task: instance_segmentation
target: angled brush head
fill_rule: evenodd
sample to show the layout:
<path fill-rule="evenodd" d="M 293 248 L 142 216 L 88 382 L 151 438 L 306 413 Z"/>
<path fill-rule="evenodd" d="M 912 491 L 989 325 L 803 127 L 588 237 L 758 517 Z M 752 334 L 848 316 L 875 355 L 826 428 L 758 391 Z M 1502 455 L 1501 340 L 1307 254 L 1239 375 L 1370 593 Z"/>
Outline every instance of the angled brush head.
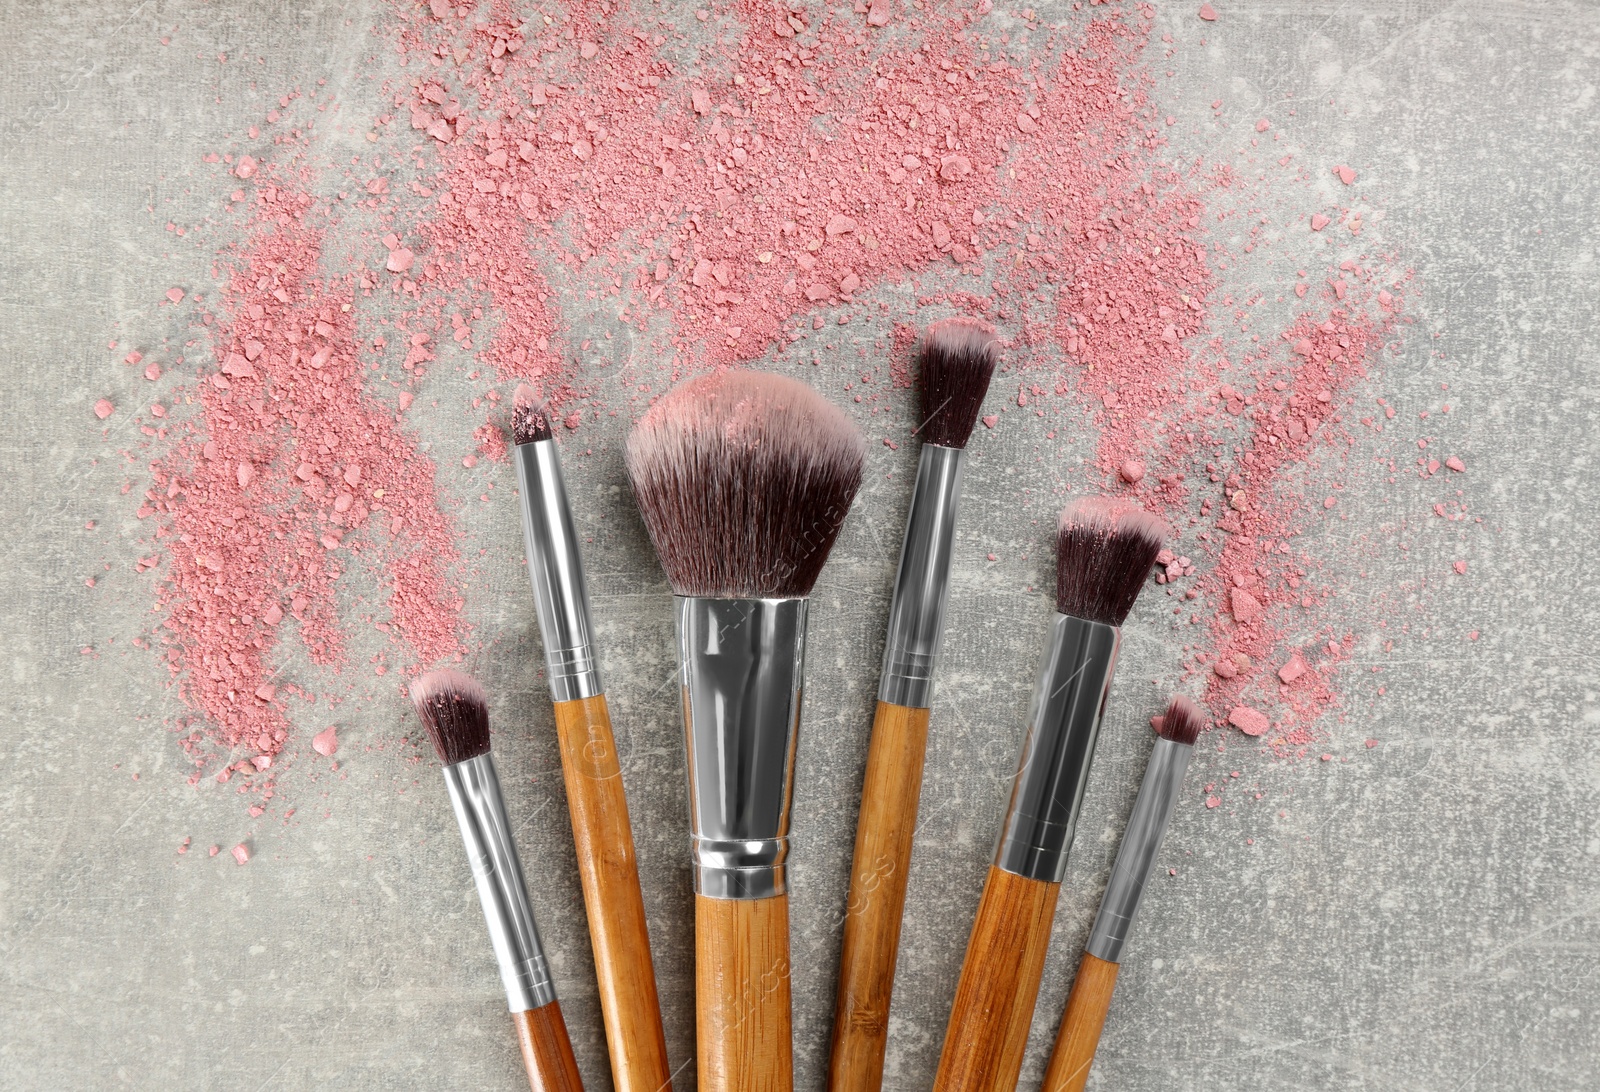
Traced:
<path fill-rule="evenodd" d="M 415 708 L 442 763 L 452 765 L 488 753 L 490 749 L 490 727 L 485 692 L 478 682 L 465 674 L 449 670 L 438 670 L 420 676 L 410 684 L 409 693 Z"/>
<path fill-rule="evenodd" d="M 1176 694 L 1171 700 L 1156 729 L 1158 736 L 1189 747 L 1194 745 L 1205 726 L 1206 719 L 1200 708 L 1186 696 Z"/>
<path fill-rule="evenodd" d="M 974 427 L 998 357 L 998 339 L 993 327 L 977 319 L 957 317 L 934 322 L 926 331 L 919 355 L 921 419 L 918 430 L 924 442 L 952 448 L 964 448 Z"/>
<path fill-rule="evenodd" d="M 796 598 L 808 595 L 824 565 L 861 480 L 865 446 L 859 431 L 843 412 L 802 382 L 769 373 L 736 370 L 697 376 L 668 391 L 640 420 L 628 438 L 625 461 L 641 513 L 672 588 L 677 595 L 725 598 Z"/>
<path fill-rule="evenodd" d="M 1115 626 L 1121 626 L 1150 573 L 1168 529 L 1161 519 L 1135 506 L 1105 498 L 1088 497 L 1075 500 L 1060 512 L 1057 543 L 1057 610 L 1062 613 Z"/>
<path fill-rule="evenodd" d="M 553 432 L 548 412 L 548 405 L 532 385 L 524 382 L 517 387 L 513 400 L 512 429 L 514 442 L 519 445 L 551 439 Z"/>

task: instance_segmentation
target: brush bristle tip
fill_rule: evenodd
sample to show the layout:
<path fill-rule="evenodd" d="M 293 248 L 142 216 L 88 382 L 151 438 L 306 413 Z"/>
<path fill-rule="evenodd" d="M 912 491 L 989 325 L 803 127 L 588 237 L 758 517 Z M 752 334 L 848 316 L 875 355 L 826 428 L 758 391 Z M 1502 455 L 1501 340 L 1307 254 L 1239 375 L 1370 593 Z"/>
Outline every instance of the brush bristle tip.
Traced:
<path fill-rule="evenodd" d="M 443 765 L 452 765 L 490 752 L 490 735 L 487 699 L 481 684 L 463 673 L 447 669 L 429 672 L 412 681 L 409 687 L 409 697 Z"/>
<path fill-rule="evenodd" d="M 1206 719 L 1200 708 L 1188 696 L 1174 695 L 1161 719 L 1161 724 L 1156 730 L 1159 737 L 1187 746 L 1193 746 L 1204 728 Z"/>
<path fill-rule="evenodd" d="M 998 338 L 992 326 L 980 320 L 964 317 L 939 320 L 928 327 L 919 352 L 921 423 L 917 430 L 923 441 L 945 447 L 964 448 L 977 421 L 982 402 L 987 392 L 998 357 Z"/>
<path fill-rule="evenodd" d="M 529 383 L 523 382 L 517 387 L 513 401 L 512 426 L 514 442 L 520 445 L 551 439 L 553 435 L 547 404 L 537 390 Z"/>
<path fill-rule="evenodd" d="M 1061 613 L 1116 626 L 1121 626 L 1151 571 L 1168 530 L 1161 518 L 1129 504 L 1107 498 L 1087 497 L 1072 501 L 1060 514 L 1057 536 L 1057 609 Z"/>
<path fill-rule="evenodd" d="M 727 598 L 799 598 L 809 594 L 831 549 L 861 481 L 866 446 L 859 431 L 842 411 L 798 380 L 767 373 L 737 370 L 697 376 L 668 391 L 642 418 L 628 438 L 625 461 L 642 517 L 676 595 Z"/>

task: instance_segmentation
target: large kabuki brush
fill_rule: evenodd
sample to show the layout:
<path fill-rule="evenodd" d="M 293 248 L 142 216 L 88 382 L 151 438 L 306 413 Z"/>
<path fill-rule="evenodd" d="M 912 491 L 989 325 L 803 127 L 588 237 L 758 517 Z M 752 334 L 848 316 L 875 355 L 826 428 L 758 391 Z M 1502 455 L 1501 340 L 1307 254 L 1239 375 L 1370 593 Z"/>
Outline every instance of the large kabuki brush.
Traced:
<path fill-rule="evenodd" d="M 522 384 L 515 394 L 513 416 L 514 461 L 520 489 L 527 562 L 543 644 L 569 808 L 614 1082 L 619 1092 L 670 1092 L 670 1074 L 630 821 L 606 698 L 600 680 L 578 532 L 571 511 L 547 408 L 530 385 Z"/>
<path fill-rule="evenodd" d="M 808 599 L 861 481 L 865 442 L 847 416 L 801 382 L 764 372 L 731 371 L 692 378 L 663 396 L 640 421 L 628 440 L 626 462 L 641 513 L 676 597 L 675 607 L 688 764 L 696 904 L 696 979 L 698 1084 L 704 1092 L 787 1092 L 793 1085 L 786 864 L 794 759 L 800 716 Z"/>
<path fill-rule="evenodd" d="M 996 363 L 996 338 L 991 326 L 968 317 L 937 321 L 928 329 L 919 357 L 922 444 L 892 600 L 878 696 L 863 786 L 845 921 L 829 1078 L 831 1092 L 875 1092 L 881 1085 L 891 999 L 932 704 L 933 684 L 948 597 L 957 509 L 966 462 L 966 448 Z"/>
<path fill-rule="evenodd" d="M 1205 724 L 1205 717 L 1195 704 L 1182 695 L 1173 697 L 1157 729 L 1157 737 L 1109 881 L 1083 953 L 1042 1087 L 1042 1092 L 1083 1092 L 1109 1009 L 1123 951 L 1145 887 L 1167 828 L 1199 735 Z"/>
<path fill-rule="evenodd" d="M 1121 639 L 1121 627 L 1151 570 L 1166 530 L 1160 519 L 1139 509 L 1104 499 L 1085 497 L 1062 511 L 1057 536 L 1057 608 L 1032 698 L 1025 741 L 996 854 L 985 885 L 957 987 L 934 1087 L 936 1092 L 1011 1092 L 1018 1078 L 1040 981 L 1052 923 Z"/>
<path fill-rule="evenodd" d="M 462 834 L 524 1060 L 532 1092 L 581 1092 L 581 1081 L 533 914 L 492 756 L 487 702 L 482 687 L 469 676 L 446 670 L 427 673 L 411 683 L 410 697 L 443 765 L 447 790 Z"/>

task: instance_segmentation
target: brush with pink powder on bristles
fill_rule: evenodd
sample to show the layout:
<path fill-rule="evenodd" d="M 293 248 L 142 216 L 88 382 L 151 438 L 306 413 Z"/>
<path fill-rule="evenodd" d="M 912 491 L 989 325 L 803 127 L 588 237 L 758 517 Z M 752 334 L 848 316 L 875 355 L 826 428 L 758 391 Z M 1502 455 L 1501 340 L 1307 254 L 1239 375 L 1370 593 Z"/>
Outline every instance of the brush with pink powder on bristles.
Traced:
<path fill-rule="evenodd" d="M 693 378 L 664 395 L 640 421 L 627 441 L 626 462 L 640 510 L 674 594 L 689 775 L 696 914 L 696 987 L 698 1086 L 705 1092 L 785 1092 L 793 1086 L 787 869 L 786 864 L 809 598 L 861 481 L 865 451 L 862 436 L 844 413 L 799 381 L 772 374 L 732 370 Z"/>
<path fill-rule="evenodd" d="M 1057 607 L 1030 704 L 1026 734 L 999 840 L 965 954 L 933 1087 L 934 1092 L 986 1092 L 1015 1088 L 1041 979 L 1055 908 L 1087 782 L 1121 640 L 1121 627 L 1150 573 L 1168 530 L 1161 519 L 1136 507 L 1101 498 L 1080 498 L 1062 510 L 1057 529 Z"/>
<path fill-rule="evenodd" d="M 510 1009 L 532 1092 L 582 1092 L 582 1085 L 547 960 L 539 936 L 491 750 L 490 722 L 486 695 L 478 681 L 458 672 L 440 669 L 413 680 L 408 695 L 441 761 L 450 800 L 463 838 Z"/>

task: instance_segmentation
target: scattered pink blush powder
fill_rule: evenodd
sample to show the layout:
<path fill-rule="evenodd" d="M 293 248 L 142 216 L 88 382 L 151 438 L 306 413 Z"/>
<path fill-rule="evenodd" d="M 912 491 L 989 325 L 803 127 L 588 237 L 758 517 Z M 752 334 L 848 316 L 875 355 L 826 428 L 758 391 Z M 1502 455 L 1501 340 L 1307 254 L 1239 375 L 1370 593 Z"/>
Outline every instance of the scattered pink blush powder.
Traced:
<path fill-rule="evenodd" d="M 1144 478 L 1146 471 L 1145 463 L 1138 459 L 1129 459 L 1122 463 L 1119 472 L 1122 479 L 1129 484 L 1136 484 Z"/>
<path fill-rule="evenodd" d="M 1270 725 L 1269 717 L 1251 706 L 1240 705 L 1233 708 L 1228 715 L 1228 722 L 1239 728 L 1244 734 L 1254 737 L 1262 735 Z"/>
<path fill-rule="evenodd" d="M 326 757 L 330 757 L 335 754 L 338 748 L 338 743 L 336 733 L 336 726 L 330 726 L 313 737 L 312 746 L 316 752 Z"/>
<path fill-rule="evenodd" d="M 1333 168 L 1334 173 L 1338 176 L 1344 185 L 1351 185 L 1356 179 L 1356 172 L 1348 166 L 1340 165 Z"/>
<path fill-rule="evenodd" d="M 1468 567 L 1466 560 L 1458 560 L 1452 563 L 1452 568 L 1457 575 L 1465 575 Z"/>
<path fill-rule="evenodd" d="M 1206 21 L 1215 21 L 1218 17 L 1217 13 L 1210 3 L 1203 3 L 1197 14 L 1200 19 Z"/>
<path fill-rule="evenodd" d="M 104 420 L 110 417 L 113 413 L 115 408 L 112 402 L 103 398 L 96 401 L 94 405 L 93 410 L 97 418 Z"/>
<path fill-rule="evenodd" d="M 249 849 L 242 843 L 235 846 L 231 851 L 233 857 L 239 865 L 243 865 L 251 859 L 251 855 Z"/>
<path fill-rule="evenodd" d="M 1466 467 L 1462 459 L 1456 456 L 1450 456 L 1445 461 L 1445 466 L 1451 470 L 1458 473 L 1466 471 Z"/>

